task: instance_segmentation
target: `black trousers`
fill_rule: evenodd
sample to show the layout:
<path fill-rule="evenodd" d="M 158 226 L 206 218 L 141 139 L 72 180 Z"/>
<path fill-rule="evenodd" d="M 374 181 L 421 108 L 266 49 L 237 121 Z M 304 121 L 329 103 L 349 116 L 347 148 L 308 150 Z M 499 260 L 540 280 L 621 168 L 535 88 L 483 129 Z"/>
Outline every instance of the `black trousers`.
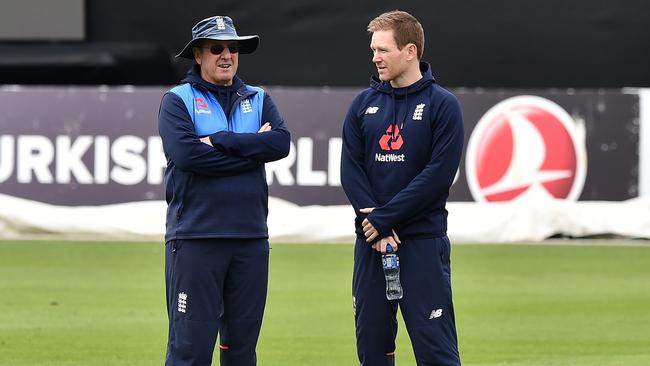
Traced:
<path fill-rule="evenodd" d="M 211 365 L 217 337 L 219 333 L 221 366 L 256 366 L 256 346 L 261 327 L 267 292 L 268 278 L 269 246 L 267 239 L 194 239 L 190 240 L 174 240 L 166 243 L 166 276 L 167 306 L 169 321 L 169 334 L 166 361 L 167 366 Z"/>
<path fill-rule="evenodd" d="M 398 326 L 396 315 L 399 306 L 409 334 L 418 366 L 443 366 L 460 365 L 451 288 L 450 253 L 450 243 L 447 236 L 435 238 L 402 240 L 397 252 L 400 259 L 400 274 L 403 291 L 403 299 L 388 301 L 385 295 L 385 281 L 381 260 L 381 254 L 373 250 L 365 240 L 357 239 L 355 246 L 353 284 L 353 292 L 358 356 L 362 366 L 394 366 L 395 341 Z"/>

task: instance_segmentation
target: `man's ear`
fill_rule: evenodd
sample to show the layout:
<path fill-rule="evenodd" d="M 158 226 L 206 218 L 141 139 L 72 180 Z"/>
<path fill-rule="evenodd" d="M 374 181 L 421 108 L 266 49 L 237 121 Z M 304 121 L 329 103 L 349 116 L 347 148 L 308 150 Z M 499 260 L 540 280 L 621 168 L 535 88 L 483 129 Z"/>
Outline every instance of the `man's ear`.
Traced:
<path fill-rule="evenodd" d="M 409 61 L 415 58 L 417 58 L 417 46 L 415 45 L 416 44 L 410 43 L 406 45 L 407 49 L 407 60 L 409 60 Z"/>
<path fill-rule="evenodd" d="M 201 49 L 197 47 L 194 47 L 193 49 L 193 53 L 195 60 L 198 65 L 201 65 Z"/>

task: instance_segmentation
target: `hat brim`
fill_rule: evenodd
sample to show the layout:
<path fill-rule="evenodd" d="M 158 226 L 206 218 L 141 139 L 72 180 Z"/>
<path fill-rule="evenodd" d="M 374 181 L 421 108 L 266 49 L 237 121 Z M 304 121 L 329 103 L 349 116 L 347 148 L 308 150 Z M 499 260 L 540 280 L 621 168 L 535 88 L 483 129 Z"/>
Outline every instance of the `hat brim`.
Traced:
<path fill-rule="evenodd" d="M 251 36 L 225 37 L 213 37 L 197 38 L 190 41 L 183 49 L 180 53 L 174 56 L 178 58 L 180 57 L 189 59 L 194 61 L 194 55 L 192 50 L 196 45 L 199 42 L 203 40 L 235 41 L 239 41 L 240 46 L 239 54 L 248 54 L 252 53 L 256 50 L 258 46 L 260 41 L 258 35 L 253 35 Z"/>

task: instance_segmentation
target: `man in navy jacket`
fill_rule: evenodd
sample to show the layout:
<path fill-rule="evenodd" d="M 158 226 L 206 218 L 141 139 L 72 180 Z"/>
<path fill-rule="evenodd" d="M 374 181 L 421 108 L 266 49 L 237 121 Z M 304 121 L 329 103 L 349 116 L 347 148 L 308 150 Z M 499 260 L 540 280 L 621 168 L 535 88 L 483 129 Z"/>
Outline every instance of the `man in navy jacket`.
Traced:
<path fill-rule="evenodd" d="M 267 225 L 268 195 L 264 163 L 281 159 L 289 154 L 290 135 L 273 101 L 263 89 L 244 84 L 236 75 L 240 54 L 252 53 L 259 44 L 259 36 L 238 36 L 230 17 L 214 16 L 201 21 L 192 28 L 192 39 L 177 56 L 191 59 L 196 62 L 182 81 L 163 96 L 159 114 L 159 129 L 167 162 L 165 177 L 166 200 L 168 204 L 166 224 L 166 279 L 169 332 L 166 365 L 210 365 L 218 333 L 221 365 L 247 366 L 256 364 L 256 345 L 261 326 L 267 291 L 269 250 Z"/>
<path fill-rule="evenodd" d="M 356 241 L 354 255 L 353 289 L 358 357 L 363 366 L 393 365 L 397 330 L 396 312 L 399 305 L 409 333 L 418 365 L 460 365 L 451 290 L 450 243 L 446 235 L 447 223 L 446 200 L 460 161 L 463 143 L 463 125 L 460 107 L 455 97 L 435 82 L 428 64 L 421 61 L 424 44 L 424 34 L 421 24 L 410 14 L 400 11 L 392 11 L 379 16 L 369 23 L 368 30 L 372 35 L 371 48 L 378 75 L 371 78 L 371 87 L 361 92 L 353 101 L 344 122 L 341 173 L 342 186 L 356 213 Z M 403 299 L 387 301 L 381 257 L 388 245 L 399 250 Z"/>

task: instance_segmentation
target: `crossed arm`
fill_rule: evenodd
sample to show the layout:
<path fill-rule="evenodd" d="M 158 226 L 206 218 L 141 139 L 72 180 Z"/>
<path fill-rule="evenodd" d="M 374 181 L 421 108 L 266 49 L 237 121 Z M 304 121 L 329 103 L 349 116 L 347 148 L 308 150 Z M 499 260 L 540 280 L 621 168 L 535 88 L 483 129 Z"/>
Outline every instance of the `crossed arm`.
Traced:
<path fill-rule="evenodd" d="M 219 131 L 200 140 L 220 151 L 233 156 L 252 159 L 261 163 L 265 163 L 278 160 L 287 156 L 289 152 L 290 142 L 290 134 L 280 114 L 267 92 L 264 96 L 262 115 L 261 116 L 263 123 L 257 133 L 241 133 L 229 131 Z"/>
<path fill-rule="evenodd" d="M 263 163 L 280 159 L 288 155 L 290 142 L 290 135 L 274 104 L 266 93 L 262 116 L 269 122 L 262 125 L 258 133 L 237 133 L 225 131 L 219 132 L 207 137 L 201 138 L 196 134 L 193 123 L 182 100 L 173 93 L 169 93 L 164 96 L 159 113 L 159 130 L 167 157 L 180 169 L 210 176 L 227 176 L 239 174 L 259 167 Z"/>
<path fill-rule="evenodd" d="M 229 176 L 239 174 L 259 167 L 260 163 L 254 159 L 230 155 L 206 145 L 201 142 L 195 131 L 193 123 L 183 101 L 173 93 L 167 93 L 163 98 L 159 114 L 159 131 L 167 158 L 180 169 L 187 171 L 210 176 Z"/>

